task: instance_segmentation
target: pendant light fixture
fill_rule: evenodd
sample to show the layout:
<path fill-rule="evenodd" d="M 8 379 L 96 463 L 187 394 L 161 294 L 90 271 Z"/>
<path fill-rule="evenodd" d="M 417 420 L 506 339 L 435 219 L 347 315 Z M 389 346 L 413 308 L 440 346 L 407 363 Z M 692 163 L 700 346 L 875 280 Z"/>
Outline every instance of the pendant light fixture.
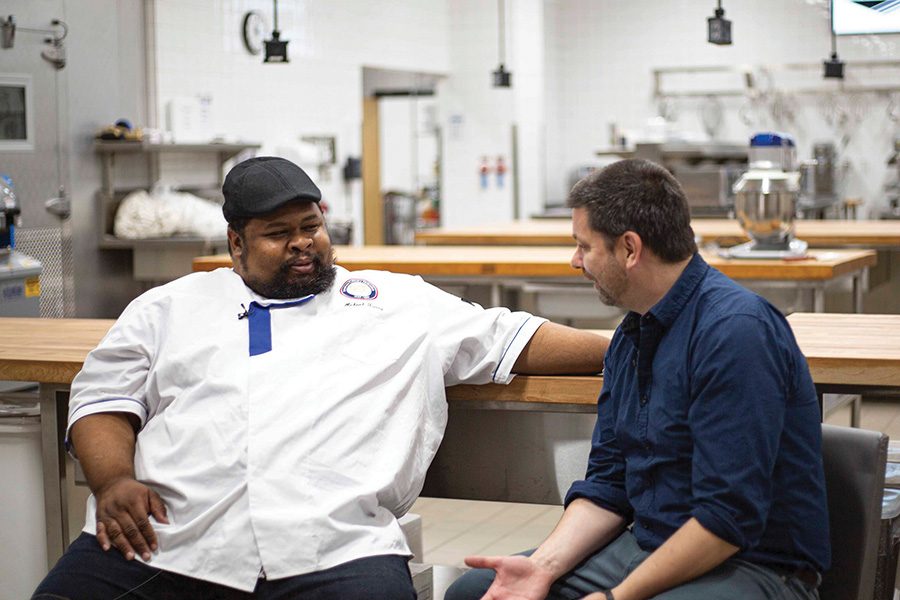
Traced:
<path fill-rule="evenodd" d="M 824 78 L 836 79 L 843 80 L 844 76 L 844 69 L 845 63 L 839 59 L 836 48 L 836 35 L 834 31 L 834 24 L 833 13 L 834 9 L 832 1 L 831 10 L 831 49 L 832 51 L 830 60 L 823 61 L 824 69 Z"/>
<path fill-rule="evenodd" d="M 717 45 L 732 45 L 731 24 L 730 20 L 724 18 L 725 12 L 722 6 L 721 0 L 718 0 L 717 7 L 714 11 L 714 16 L 707 19 L 708 25 L 708 42 Z"/>
<path fill-rule="evenodd" d="M 498 44 L 499 64 L 498 69 L 492 72 L 493 87 L 498 87 L 507 88 L 511 87 L 511 73 L 505 70 L 505 0 L 498 0 Z"/>
<path fill-rule="evenodd" d="M 285 63 L 289 62 L 287 54 L 287 48 L 288 40 L 280 40 L 280 32 L 278 29 L 278 17 L 277 0 L 273 0 L 274 16 L 274 24 L 272 34 L 272 40 L 265 40 L 265 54 L 264 63 Z"/>

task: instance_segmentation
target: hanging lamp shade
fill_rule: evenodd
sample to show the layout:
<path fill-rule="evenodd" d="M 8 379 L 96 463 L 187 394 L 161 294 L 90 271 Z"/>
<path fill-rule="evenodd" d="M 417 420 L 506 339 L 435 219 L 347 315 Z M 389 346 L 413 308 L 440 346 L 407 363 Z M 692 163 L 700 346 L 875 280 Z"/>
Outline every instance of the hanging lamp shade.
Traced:
<path fill-rule="evenodd" d="M 505 70 L 505 66 L 501 63 L 498 68 L 498 69 L 492 72 L 492 77 L 493 87 L 502 87 L 507 88 L 511 87 L 511 73 Z"/>
<path fill-rule="evenodd" d="M 280 40 L 280 32 L 278 29 L 278 15 L 277 0 L 273 0 L 274 24 L 272 35 L 272 39 L 265 41 L 265 54 L 264 63 L 285 63 L 289 62 L 287 52 L 287 48 L 288 40 Z"/>
<path fill-rule="evenodd" d="M 511 72 L 507 71 L 505 67 L 505 23 L 504 4 L 505 0 L 498 0 L 498 45 L 499 65 L 497 69 L 492 72 L 492 83 L 493 87 L 502 88 L 511 88 Z"/>
<path fill-rule="evenodd" d="M 265 40 L 265 55 L 264 62 L 269 63 L 277 62 L 284 63 L 289 62 L 287 54 L 287 40 L 280 40 L 280 32 L 273 29 L 272 36 L 272 40 Z"/>

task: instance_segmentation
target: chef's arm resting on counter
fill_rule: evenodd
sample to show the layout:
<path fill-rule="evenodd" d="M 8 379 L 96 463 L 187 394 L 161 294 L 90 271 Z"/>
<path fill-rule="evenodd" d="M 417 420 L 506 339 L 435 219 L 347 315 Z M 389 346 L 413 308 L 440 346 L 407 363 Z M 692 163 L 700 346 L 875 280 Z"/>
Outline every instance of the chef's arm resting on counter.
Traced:
<path fill-rule="evenodd" d="M 577 329 L 546 321 L 537 330 L 529 342 L 522 351 L 512 369 L 516 374 L 596 374 L 602 370 L 603 358 L 609 344 L 609 339 L 592 332 Z"/>

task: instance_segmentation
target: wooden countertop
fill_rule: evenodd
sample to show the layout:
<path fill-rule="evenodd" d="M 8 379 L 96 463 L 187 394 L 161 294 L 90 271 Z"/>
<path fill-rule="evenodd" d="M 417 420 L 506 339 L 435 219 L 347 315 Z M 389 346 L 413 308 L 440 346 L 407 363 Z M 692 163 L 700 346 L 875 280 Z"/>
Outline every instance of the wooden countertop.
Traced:
<path fill-rule="evenodd" d="M 900 315 L 881 315 L 794 313 L 788 320 L 807 359 L 815 382 L 821 384 L 893 387 L 900 387 Z M 112 320 L 74 319 L 0 318 L 0 379 L 62 384 L 69 384 L 80 369 L 88 352 L 96 346 L 111 326 Z M 602 385 L 602 378 L 595 376 L 517 376 L 509 386 L 491 384 L 482 386 L 462 385 L 448 388 L 448 398 L 453 401 L 531 402 L 549 404 L 594 404 Z M 611 331 L 598 331 L 605 335 L 611 335 Z"/>
<path fill-rule="evenodd" d="M 69 384 L 81 368 L 86 355 L 100 342 L 115 320 L 97 319 L 50 319 L 28 318 L 0 318 L 0 380 L 33 381 L 48 383 Z"/>
<path fill-rule="evenodd" d="M 842 314 L 820 313 L 794 313 L 787 318 L 794 332 L 799 345 L 807 359 L 814 381 L 819 384 L 884 386 L 900 388 L 900 315 Z"/>
<path fill-rule="evenodd" d="M 569 265 L 574 247 L 482 246 L 336 246 L 337 263 L 350 270 L 374 269 L 425 276 L 442 277 L 580 278 L 582 273 Z M 703 252 L 704 258 L 713 266 L 734 279 L 783 280 L 829 280 L 876 264 L 876 253 L 871 250 L 810 250 L 810 260 L 751 260 L 725 259 Z M 194 258 L 193 271 L 206 271 L 233 265 L 227 254 Z"/>
<path fill-rule="evenodd" d="M 428 245 L 534 245 L 538 246 L 573 245 L 571 218 L 526 220 L 491 226 L 483 226 L 452 229 L 442 228 L 416 233 L 416 242 Z M 801 220 L 795 222 L 796 236 L 814 247 L 889 247 L 900 248 L 900 221 L 880 220 Z M 690 224 L 703 243 L 714 242 L 726 247 L 749 241 L 736 219 L 694 219 Z"/>

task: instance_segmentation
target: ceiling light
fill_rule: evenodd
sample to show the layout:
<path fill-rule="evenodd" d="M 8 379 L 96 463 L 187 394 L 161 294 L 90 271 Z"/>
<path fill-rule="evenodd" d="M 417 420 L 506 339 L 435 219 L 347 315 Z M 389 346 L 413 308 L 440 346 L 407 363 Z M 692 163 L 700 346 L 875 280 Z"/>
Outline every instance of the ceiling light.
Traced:
<path fill-rule="evenodd" d="M 836 52 L 833 52 L 830 60 L 823 61 L 824 69 L 824 78 L 844 79 L 844 69 L 845 63 L 840 60 Z"/>
<path fill-rule="evenodd" d="M 717 45 L 732 45 L 731 25 L 731 21 L 724 18 L 725 12 L 721 5 L 721 0 L 718 0 L 717 8 L 714 11 L 714 16 L 707 19 L 708 25 L 708 42 Z"/>
<path fill-rule="evenodd" d="M 824 78 L 838 79 L 841 80 L 844 78 L 844 69 L 845 63 L 839 59 L 836 48 L 836 37 L 832 24 L 831 37 L 831 49 L 832 51 L 830 60 L 823 61 L 824 71 Z M 833 24 L 833 2 L 831 7 L 832 15 L 831 23 Z"/>
<path fill-rule="evenodd" d="M 498 87 L 507 88 L 511 87 L 511 72 L 506 71 L 504 63 L 505 61 L 505 29 L 504 6 L 505 0 L 498 0 L 498 44 L 499 64 L 498 69 L 492 72 L 492 81 L 493 87 Z"/>
<path fill-rule="evenodd" d="M 280 32 L 278 29 L 278 23 L 277 0 L 273 0 L 274 10 L 274 25 L 272 33 L 272 40 L 265 40 L 265 54 L 264 63 L 285 63 L 289 62 L 287 54 L 287 40 L 280 40 Z"/>

